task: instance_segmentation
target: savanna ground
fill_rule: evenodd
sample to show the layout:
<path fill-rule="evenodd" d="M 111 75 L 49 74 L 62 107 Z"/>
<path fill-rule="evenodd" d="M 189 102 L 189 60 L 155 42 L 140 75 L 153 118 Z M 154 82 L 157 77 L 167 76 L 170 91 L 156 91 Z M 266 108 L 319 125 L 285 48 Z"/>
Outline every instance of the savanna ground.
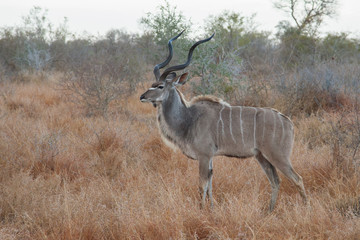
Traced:
<path fill-rule="evenodd" d="M 330 132 L 330 126 L 323 123 L 340 117 L 342 111 L 334 111 L 328 114 L 294 118 L 296 138 L 292 156 L 293 167 L 302 176 L 311 206 L 304 205 L 293 184 L 280 174 L 282 180 L 276 208 L 270 215 L 267 211 L 270 195 L 270 186 L 261 168 L 254 158 L 242 160 L 223 157 L 215 158 L 213 184 L 215 204 L 212 210 L 207 206 L 204 210 L 199 209 L 198 178 L 198 163 L 185 157 L 179 152 L 174 152 L 163 144 L 156 123 L 156 109 L 150 104 L 144 104 L 139 101 L 139 95 L 150 85 L 149 81 L 140 84 L 131 96 L 111 103 L 107 116 L 89 116 L 58 87 L 59 75 L 49 73 L 39 79 L 37 75 L 27 75 L 27 81 L 17 82 L 5 82 L 1 83 L 0 114 L 0 239 L 7 239 L 360 239 L 360 175 L 359 170 L 330 144 L 319 144 L 321 133 Z"/>

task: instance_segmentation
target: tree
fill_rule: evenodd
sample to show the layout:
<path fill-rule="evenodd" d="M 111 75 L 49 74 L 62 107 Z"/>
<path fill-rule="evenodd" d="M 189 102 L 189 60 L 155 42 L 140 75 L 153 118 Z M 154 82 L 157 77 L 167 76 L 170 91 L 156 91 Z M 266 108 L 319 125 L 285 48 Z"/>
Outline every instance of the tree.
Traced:
<path fill-rule="evenodd" d="M 22 70 L 27 70 L 39 72 L 43 71 L 44 69 L 52 67 L 54 62 L 58 61 L 59 54 L 55 54 L 64 52 L 63 46 L 65 45 L 66 38 L 71 35 L 67 29 L 67 20 L 65 18 L 63 23 L 59 27 L 54 28 L 47 16 L 49 10 L 34 6 L 27 15 L 22 17 L 23 21 L 23 24 L 19 26 L 6 28 L 0 28 L 0 64 L 3 64 L 7 68 L 9 73 L 14 72 L 18 72 Z M 56 41 L 58 50 L 55 51 L 55 43 Z"/>
<path fill-rule="evenodd" d="M 317 32 L 319 27 L 325 18 L 334 16 L 336 13 L 337 0 L 277 0 L 274 4 L 275 8 L 277 8 L 288 13 L 295 23 L 295 25 L 290 24 L 288 21 L 282 21 L 277 25 L 278 31 L 277 36 L 280 40 L 280 51 L 283 63 L 289 67 L 295 67 L 301 65 L 311 65 L 318 60 L 317 51 L 316 47 L 319 40 L 317 36 Z"/>
<path fill-rule="evenodd" d="M 165 1 L 165 5 L 158 6 L 159 11 L 155 14 L 148 12 L 145 17 L 140 19 L 140 24 L 145 27 L 145 32 L 150 32 L 154 37 L 154 41 L 161 46 L 166 46 L 168 40 L 182 31 L 186 29 L 187 31 L 184 32 L 182 38 L 188 34 L 191 27 L 191 21 L 185 18 L 185 17 L 182 13 L 177 11 L 177 8 L 170 5 L 168 1 Z"/>
<path fill-rule="evenodd" d="M 210 34 L 216 31 L 216 40 L 222 44 L 226 51 L 233 51 L 240 46 L 248 44 L 247 38 L 244 36 L 255 29 L 253 20 L 255 15 L 248 17 L 242 16 L 242 14 L 237 12 L 225 10 L 217 16 L 212 15 L 206 20 L 205 27 L 207 33 Z"/>
<path fill-rule="evenodd" d="M 200 76 L 200 82 L 192 82 L 195 92 L 202 94 L 216 94 L 228 100 L 233 99 L 241 84 L 240 83 L 242 79 L 241 74 L 243 70 L 243 60 L 241 56 L 241 48 L 249 43 L 248 33 L 253 29 L 253 16 L 249 18 L 244 16 L 239 13 L 231 11 L 224 11 L 218 15 L 212 15 L 206 20 L 205 25 L 206 36 L 210 36 L 214 32 L 216 33 L 213 41 L 210 42 L 198 49 L 198 53 L 194 58 L 192 66 L 192 74 L 196 76 Z"/>
<path fill-rule="evenodd" d="M 330 34 L 329 32 L 322 40 L 320 46 L 320 53 L 323 60 L 329 60 L 329 59 L 341 62 L 349 63 L 354 62 L 358 62 L 360 55 L 359 56 L 360 48 L 360 41 L 356 39 L 349 38 L 348 34 L 344 33 Z"/>
<path fill-rule="evenodd" d="M 335 0 L 277 0 L 274 4 L 275 8 L 279 9 L 288 13 L 294 21 L 296 25 L 296 29 L 301 33 L 306 32 L 311 34 L 309 35 L 314 35 L 323 21 L 325 17 L 331 17 L 335 15 L 338 2 Z"/>
<path fill-rule="evenodd" d="M 244 25 L 245 17 L 235 12 L 225 11 L 220 14 L 216 16 L 210 16 L 207 21 L 205 29 L 209 33 L 216 32 L 217 41 L 221 41 L 224 46 L 227 50 L 231 50 L 237 47 L 240 37 L 244 30 Z"/>

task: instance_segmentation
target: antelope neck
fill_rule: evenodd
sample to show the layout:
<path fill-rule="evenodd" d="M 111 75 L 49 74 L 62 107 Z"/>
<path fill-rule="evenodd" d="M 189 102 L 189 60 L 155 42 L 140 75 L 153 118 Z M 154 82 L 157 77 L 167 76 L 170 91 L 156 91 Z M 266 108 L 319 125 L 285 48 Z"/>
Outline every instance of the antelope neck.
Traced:
<path fill-rule="evenodd" d="M 169 93 L 168 97 L 162 102 L 160 111 L 162 111 L 161 114 L 169 128 L 173 130 L 176 135 L 186 136 L 188 130 L 191 123 L 192 116 L 191 111 L 185 104 L 177 90 L 174 88 L 172 88 Z"/>

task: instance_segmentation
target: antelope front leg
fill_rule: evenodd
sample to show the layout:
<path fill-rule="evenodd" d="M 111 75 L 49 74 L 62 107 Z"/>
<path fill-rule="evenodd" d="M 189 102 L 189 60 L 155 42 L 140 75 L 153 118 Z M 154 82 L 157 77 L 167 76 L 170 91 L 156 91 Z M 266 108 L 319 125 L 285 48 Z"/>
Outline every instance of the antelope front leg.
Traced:
<path fill-rule="evenodd" d="M 212 208 L 213 207 L 212 186 L 212 177 L 213 173 L 212 162 L 212 158 L 204 158 L 199 160 L 199 189 L 201 200 L 200 207 L 204 209 L 206 198 L 206 194 L 207 196 L 208 194 L 210 202 Z"/>

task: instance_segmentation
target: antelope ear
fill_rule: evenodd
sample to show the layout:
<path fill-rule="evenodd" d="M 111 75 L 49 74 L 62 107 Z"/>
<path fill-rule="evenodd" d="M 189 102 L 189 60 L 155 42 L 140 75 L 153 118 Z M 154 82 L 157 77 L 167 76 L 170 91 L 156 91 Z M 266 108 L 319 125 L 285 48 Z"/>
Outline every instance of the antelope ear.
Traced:
<path fill-rule="evenodd" d="M 186 83 L 188 75 L 188 72 L 184 73 L 177 79 L 177 80 L 175 84 L 178 85 L 184 85 Z"/>
<path fill-rule="evenodd" d="M 171 72 L 171 74 L 170 72 L 166 78 L 166 82 L 170 82 L 174 81 L 175 78 L 176 80 L 176 73 L 175 72 Z"/>

